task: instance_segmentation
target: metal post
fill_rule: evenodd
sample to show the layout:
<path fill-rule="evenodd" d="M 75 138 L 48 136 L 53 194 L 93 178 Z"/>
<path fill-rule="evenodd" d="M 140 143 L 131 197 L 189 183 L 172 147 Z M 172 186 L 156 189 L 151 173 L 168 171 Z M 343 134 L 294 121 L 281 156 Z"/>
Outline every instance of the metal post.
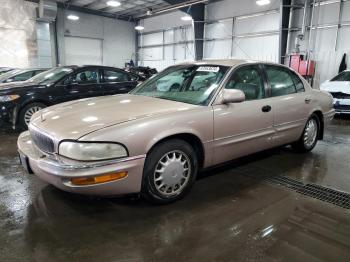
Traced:
<path fill-rule="evenodd" d="M 279 34 L 280 32 L 279 41 L 279 63 L 283 64 L 285 56 L 287 49 L 288 34 L 288 30 L 283 30 L 283 29 L 288 27 L 289 26 L 290 14 L 291 4 L 291 0 L 281 0 L 280 11 L 280 25 Z"/>
<path fill-rule="evenodd" d="M 232 20 L 232 30 L 231 35 L 232 33 L 231 40 L 231 58 L 233 57 L 234 47 L 234 42 L 235 38 L 234 40 L 235 28 L 235 23 L 236 25 L 235 21 L 235 17 L 233 17 Z"/>
<path fill-rule="evenodd" d="M 340 0 L 339 9 L 338 22 L 336 34 L 334 48 L 335 51 L 337 51 L 339 35 L 339 33 L 341 26 L 342 14 L 343 10 L 344 0 Z"/>

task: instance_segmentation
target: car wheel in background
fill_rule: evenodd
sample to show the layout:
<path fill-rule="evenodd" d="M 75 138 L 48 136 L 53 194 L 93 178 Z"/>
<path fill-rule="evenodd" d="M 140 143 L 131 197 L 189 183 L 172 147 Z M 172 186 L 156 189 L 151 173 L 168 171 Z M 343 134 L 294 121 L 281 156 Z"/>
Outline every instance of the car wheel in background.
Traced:
<path fill-rule="evenodd" d="M 195 182 L 198 170 L 198 163 L 196 154 L 191 145 L 184 141 L 179 139 L 173 139 L 164 142 L 158 145 L 147 155 L 143 176 L 142 195 L 148 200 L 154 203 L 161 204 L 166 204 L 178 200 L 188 193 Z"/>
<path fill-rule="evenodd" d="M 28 125 L 33 114 L 42 109 L 46 107 L 46 105 L 41 103 L 35 102 L 37 103 L 32 103 L 27 105 L 23 108 L 20 110 L 18 122 L 19 124 L 19 128 L 23 130 L 24 130 L 28 129 Z"/>
<path fill-rule="evenodd" d="M 319 137 L 320 129 L 320 121 L 317 115 L 316 114 L 312 114 L 310 118 L 308 120 L 305 127 L 302 135 L 300 139 L 292 145 L 293 148 L 300 152 L 308 152 L 312 150 L 316 145 Z"/>

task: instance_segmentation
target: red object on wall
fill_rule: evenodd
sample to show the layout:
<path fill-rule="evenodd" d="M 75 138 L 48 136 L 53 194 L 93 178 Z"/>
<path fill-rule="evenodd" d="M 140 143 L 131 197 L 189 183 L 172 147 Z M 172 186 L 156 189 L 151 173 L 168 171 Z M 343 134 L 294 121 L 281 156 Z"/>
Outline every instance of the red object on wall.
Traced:
<path fill-rule="evenodd" d="M 292 55 L 290 61 L 290 67 L 301 75 L 306 77 L 307 76 L 309 77 L 314 75 L 315 69 L 315 61 L 311 60 L 303 60 L 303 56 L 296 54 L 297 55 Z"/>
<path fill-rule="evenodd" d="M 314 74 L 315 66 L 315 62 L 311 60 L 310 61 L 304 60 L 300 62 L 299 70 L 299 74 L 301 74 L 303 76 L 313 76 Z"/>
<path fill-rule="evenodd" d="M 292 55 L 291 58 L 290 63 L 290 67 L 297 72 L 299 72 L 299 67 L 301 60 L 301 56 L 299 55 Z"/>

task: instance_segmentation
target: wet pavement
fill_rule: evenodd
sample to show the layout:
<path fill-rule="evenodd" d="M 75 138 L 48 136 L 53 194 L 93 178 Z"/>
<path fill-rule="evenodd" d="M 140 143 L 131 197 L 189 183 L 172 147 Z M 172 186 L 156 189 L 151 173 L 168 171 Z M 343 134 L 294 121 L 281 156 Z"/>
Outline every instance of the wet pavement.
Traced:
<path fill-rule="evenodd" d="M 275 185 L 269 185 L 248 176 L 249 174 L 284 175 L 308 183 L 314 183 L 350 193 L 350 120 L 337 119 L 327 129 L 325 140 L 320 142 L 312 153 L 304 154 L 297 154 L 287 147 L 266 151 L 202 173 L 193 190 L 185 199 L 174 204 L 163 206 L 153 206 L 141 200 L 133 199 L 100 199 L 78 196 L 62 192 L 32 176 L 25 175 L 16 156 L 16 134 L 3 131 L 0 136 L 0 261 L 262 261 L 350 261 L 350 211 L 312 198 L 303 196 Z"/>

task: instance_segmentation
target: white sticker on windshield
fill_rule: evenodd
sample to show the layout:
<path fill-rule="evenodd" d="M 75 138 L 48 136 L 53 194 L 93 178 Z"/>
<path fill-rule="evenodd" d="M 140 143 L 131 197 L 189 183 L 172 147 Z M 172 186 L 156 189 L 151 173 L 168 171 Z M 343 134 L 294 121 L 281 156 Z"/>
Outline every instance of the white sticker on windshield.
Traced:
<path fill-rule="evenodd" d="M 219 67 L 207 66 L 202 66 L 198 68 L 197 71 L 202 72 L 217 72 L 221 69 Z"/>

